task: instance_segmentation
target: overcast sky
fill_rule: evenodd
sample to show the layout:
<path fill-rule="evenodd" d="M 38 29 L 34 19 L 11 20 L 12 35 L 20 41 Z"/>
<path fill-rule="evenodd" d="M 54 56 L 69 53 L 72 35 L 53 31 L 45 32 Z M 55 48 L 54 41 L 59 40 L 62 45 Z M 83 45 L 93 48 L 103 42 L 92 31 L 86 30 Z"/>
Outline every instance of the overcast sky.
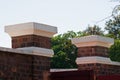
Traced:
<path fill-rule="evenodd" d="M 59 34 L 62 33 L 69 31 L 69 30 L 78 31 L 84 30 L 88 25 L 88 24 L 92 25 L 101 20 L 111 15 L 112 9 L 115 8 L 113 7 L 119 3 L 115 2 L 111 2 L 111 0 L 0 0 L 0 47 L 11 47 L 10 38 L 8 35 L 9 34 L 4 33 L 4 26 L 14 24 L 28 22 L 35 22 L 42 23 L 58 27 L 58 32 Z M 104 22 L 106 21 L 104 21 L 99 23 L 96 25 L 100 25 L 100 27 L 104 28 Z"/>

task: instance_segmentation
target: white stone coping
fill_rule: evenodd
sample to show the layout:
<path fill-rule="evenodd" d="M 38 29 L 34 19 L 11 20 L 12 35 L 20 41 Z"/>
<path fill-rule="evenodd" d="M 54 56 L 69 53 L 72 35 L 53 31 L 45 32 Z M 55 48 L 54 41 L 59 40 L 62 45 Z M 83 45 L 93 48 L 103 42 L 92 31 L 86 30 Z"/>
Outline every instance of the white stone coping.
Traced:
<path fill-rule="evenodd" d="M 76 45 L 82 43 L 96 42 L 98 43 L 101 42 L 105 44 L 109 44 L 110 45 L 114 44 L 114 39 L 106 37 L 95 35 L 89 35 L 91 36 L 86 36 L 78 38 L 74 38 L 72 39 L 72 43 Z"/>
<path fill-rule="evenodd" d="M 50 69 L 50 72 L 59 72 L 70 71 L 77 71 L 79 69 Z"/>
<path fill-rule="evenodd" d="M 96 63 L 105 64 L 112 65 L 116 65 L 120 66 L 120 62 L 111 61 L 110 58 L 102 57 L 96 56 L 93 56 L 89 57 L 80 57 L 76 59 L 76 63 L 79 64 L 87 64 Z"/>
<path fill-rule="evenodd" d="M 19 48 L 14 49 L 8 48 L 0 47 L 0 51 L 9 52 L 21 54 L 34 55 L 42 56 L 51 57 L 55 54 L 54 53 L 52 49 L 48 49 L 35 47 L 31 47 Z"/>
<path fill-rule="evenodd" d="M 57 27 L 52 26 L 39 23 L 33 22 L 27 22 L 29 23 L 24 23 L 12 25 L 5 26 L 5 32 L 7 32 L 10 36 L 14 37 L 19 36 L 33 34 L 47 37 L 52 37 L 56 32 L 57 34 Z"/>

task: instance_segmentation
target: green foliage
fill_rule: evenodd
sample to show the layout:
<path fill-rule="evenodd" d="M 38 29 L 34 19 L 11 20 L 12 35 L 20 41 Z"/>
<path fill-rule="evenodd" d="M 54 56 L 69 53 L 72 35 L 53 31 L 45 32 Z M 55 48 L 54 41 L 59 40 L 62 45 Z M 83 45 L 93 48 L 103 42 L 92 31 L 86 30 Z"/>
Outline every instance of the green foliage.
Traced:
<path fill-rule="evenodd" d="M 115 61 L 119 61 L 120 63 L 120 40 L 116 40 L 114 44 L 114 45 L 111 46 L 109 50 L 109 55 L 111 59 L 111 60 Z"/>
<path fill-rule="evenodd" d="M 107 21 L 105 25 L 106 25 L 105 30 L 107 30 L 109 35 L 111 35 L 109 36 L 116 39 L 120 39 L 120 15 L 119 15 L 115 17 L 112 18 L 114 19 L 109 19 L 111 20 Z"/>
<path fill-rule="evenodd" d="M 96 25 L 95 24 L 92 28 L 92 26 L 88 26 L 86 29 L 85 31 L 84 29 L 84 34 L 89 35 L 103 35 L 104 30 L 103 32 L 100 27 Z"/>
<path fill-rule="evenodd" d="M 55 54 L 54 55 L 51 61 L 51 68 L 76 68 L 77 66 L 75 62 L 77 55 L 77 48 L 72 44 L 70 39 L 75 37 L 78 35 L 76 33 L 72 31 L 68 31 L 68 32 L 61 35 L 56 36 L 52 38 L 52 49 L 53 49 Z"/>
<path fill-rule="evenodd" d="M 77 31 L 77 36 L 76 37 L 86 36 L 87 35 L 83 32 L 79 31 L 78 33 Z"/>
<path fill-rule="evenodd" d="M 107 37 L 114 38 L 115 40 L 115 38 L 114 34 L 108 34 L 110 33 L 103 35 Z"/>
<path fill-rule="evenodd" d="M 109 49 L 109 55 L 111 60 L 115 61 L 119 61 L 120 63 L 120 5 L 116 5 L 113 10 L 112 13 L 112 19 L 111 19 L 108 21 L 107 21 L 105 25 L 106 25 L 105 30 L 109 31 L 107 32 L 109 33 L 104 36 L 110 37 L 116 39 L 114 45 L 112 45 Z M 118 1 L 120 0 L 116 0 Z"/>

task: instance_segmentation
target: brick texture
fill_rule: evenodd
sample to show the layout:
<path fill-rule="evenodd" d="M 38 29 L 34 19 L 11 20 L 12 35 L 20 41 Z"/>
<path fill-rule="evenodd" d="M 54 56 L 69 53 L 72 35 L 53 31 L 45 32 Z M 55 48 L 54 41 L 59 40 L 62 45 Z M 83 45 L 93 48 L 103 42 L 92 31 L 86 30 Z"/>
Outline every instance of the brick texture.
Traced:
<path fill-rule="evenodd" d="M 93 46 L 89 47 L 79 47 L 78 50 L 78 57 L 92 56 L 99 56 L 108 57 L 108 48 L 104 47 L 96 46 Z"/>
<path fill-rule="evenodd" d="M 16 48 L 27 47 L 32 47 L 30 46 L 38 47 L 47 48 L 51 48 L 51 39 L 47 37 L 40 36 L 36 35 L 26 35 L 22 36 L 12 37 L 12 48 Z"/>
<path fill-rule="evenodd" d="M 4 52 L 0 51 L 0 80 L 43 80 L 43 75 L 44 71 L 49 71 L 50 67 L 50 58 L 42 56 L 28 55 L 22 54 L 18 54 L 14 53 Z"/>
<path fill-rule="evenodd" d="M 101 64 L 95 63 L 97 64 L 84 64 L 78 65 L 78 69 L 81 70 L 94 70 L 96 76 L 107 75 L 118 75 L 119 74 L 120 76 L 120 66 L 114 65 Z"/>

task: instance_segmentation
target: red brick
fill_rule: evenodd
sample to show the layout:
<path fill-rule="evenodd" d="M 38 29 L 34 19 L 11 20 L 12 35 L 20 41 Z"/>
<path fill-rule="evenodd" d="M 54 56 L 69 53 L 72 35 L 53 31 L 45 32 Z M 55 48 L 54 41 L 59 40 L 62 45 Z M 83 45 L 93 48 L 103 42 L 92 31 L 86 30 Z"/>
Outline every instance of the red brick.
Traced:
<path fill-rule="evenodd" d="M 51 39 L 47 37 L 40 36 L 36 35 L 26 35 L 22 36 L 12 37 L 12 48 L 16 48 L 27 47 L 31 47 L 32 46 L 46 48 L 51 48 Z"/>
<path fill-rule="evenodd" d="M 50 67 L 50 59 L 49 57 L 39 56 L 32 55 L 18 54 L 13 53 L 5 52 L 0 51 L 0 79 L 11 80 L 15 80 L 16 77 L 16 80 L 43 80 L 43 72 L 45 71 L 49 71 Z M 36 61 L 38 62 L 36 66 Z"/>
<path fill-rule="evenodd" d="M 92 56 L 99 56 L 108 57 L 108 48 L 104 47 L 96 46 L 93 46 L 89 47 L 79 47 L 78 50 L 78 57 Z"/>
<path fill-rule="evenodd" d="M 120 66 L 115 65 L 101 64 L 95 63 L 97 64 L 84 64 L 78 65 L 78 69 L 81 70 L 94 70 L 96 76 L 97 74 L 97 76 L 104 75 L 116 75 L 120 74 Z"/>

